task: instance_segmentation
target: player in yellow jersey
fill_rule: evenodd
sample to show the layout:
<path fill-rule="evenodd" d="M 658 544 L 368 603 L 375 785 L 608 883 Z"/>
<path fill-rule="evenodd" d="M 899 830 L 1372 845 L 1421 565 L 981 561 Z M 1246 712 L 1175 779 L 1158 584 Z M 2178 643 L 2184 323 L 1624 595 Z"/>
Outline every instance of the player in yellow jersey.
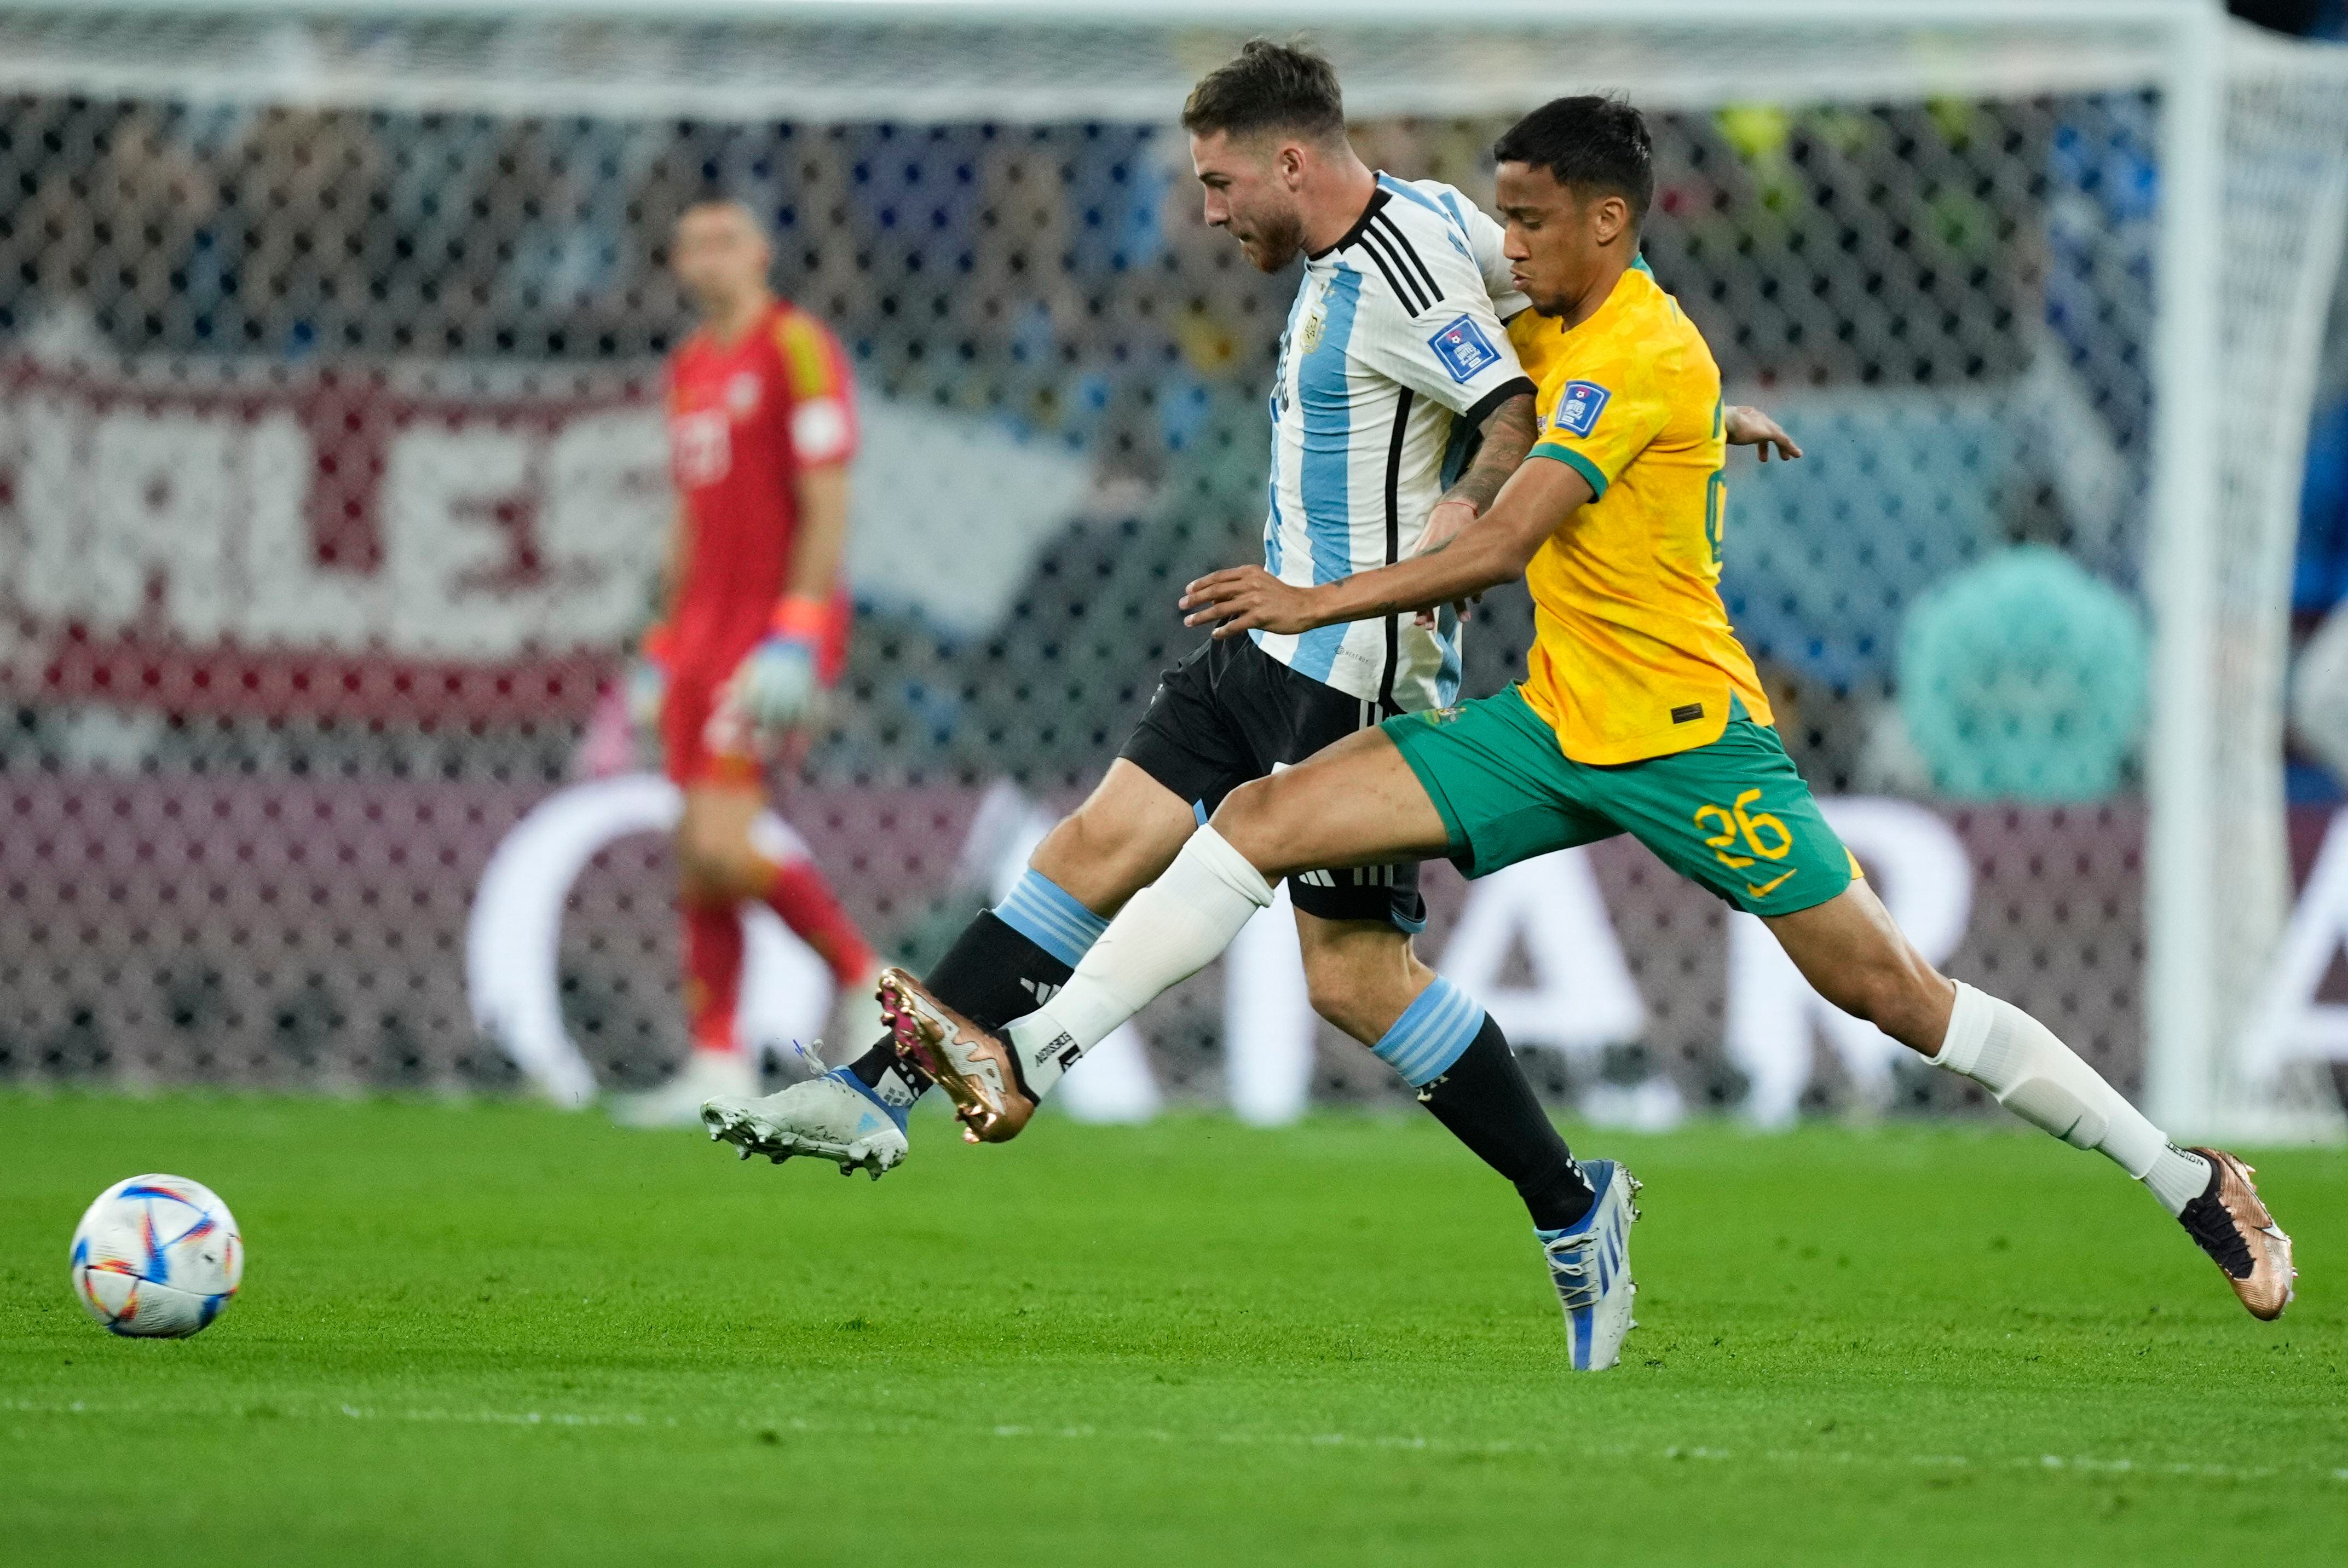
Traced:
<path fill-rule="evenodd" d="M 1817 991 L 1942 1067 L 1979 1082 L 2021 1118 L 2076 1147 L 2101 1150 L 2147 1186 L 2218 1264 L 2253 1315 L 2274 1318 L 2291 1298 L 2291 1252 L 2238 1160 L 2218 1150 L 2179 1150 L 2058 1038 L 2018 1008 L 1937 974 L 1899 931 L 1824 820 L 1771 727 L 1768 706 L 1718 597 L 1724 492 L 1719 374 L 1702 336 L 1636 258 L 1653 188 L 1650 139 L 1636 109 L 1608 98 L 1552 101 L 1512 128 L 1497 144 L 1498 204 L 1516 283 L 1534 306 L 1509 325 L 1523 366 L 1539 383 L 1537 445 L 1487 511 L 1449 540 L 1409 560 L 1318 586 L 1292 586 L 1255 567 L 1217 573 L 1190 584 L 1182 605 L 1220 636 L 1289 632 L 1446 603 L 1524 575 L 1536 603 L 1538 638 L 1523 684 L 1489 698 L 1386 721 L 1231 794 L 1157 882 L 1132 898 L 1047 1006 L 994 1035 L 952 1016 L 917 1015 L 911 1047 L 937 1067 L 983 1137 L 995 1099 L 1040 1089 L 1130 1013 L 1217 955 L 1290 872 L 1448 856 L 1474 877 L 1540 853 L 1627 831 L 1733 905 L 1760 915 Z M 1569 1322 L 1575 1367 L 1612 1366 L 1629 1319 L 1628 1192 L 1609 1161 L 1587 1161 L 1598 1201 L 1570 1233 L 1540 1233 Z"/>

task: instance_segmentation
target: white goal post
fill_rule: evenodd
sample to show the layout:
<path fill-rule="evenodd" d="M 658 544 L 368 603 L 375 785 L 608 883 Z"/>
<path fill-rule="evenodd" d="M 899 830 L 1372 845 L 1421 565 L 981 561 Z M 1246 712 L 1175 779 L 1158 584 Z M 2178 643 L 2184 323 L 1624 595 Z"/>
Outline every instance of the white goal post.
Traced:
<path fill-rule="evenodd" d="M 2237 1073 L 2246 1019 L 2289 911 L 2281 747 L 2291 550 L 2321 321 L 2348 234 L 2348 51 L 2284 42 L 2228 20 L 2216 0 L 1190 0 L 1177 6 L 1097 0 L 314 0 L 282 5 L 98 0 L 70 5 L 0 0 L 0 90 L 32 94 L 441 112 L 735 120 L 1060 123 L 1097 119 L 1166 124 L 1198 75 L 1251 34 L 1307 35 L 1334 59 L 1359 117 L 1507 115 L 1570 90 L 1619 90 L 1644 108 L 1702 114 L 1764 104 L 1878 106 L 2098 94 L 2140 95 L 2157 108 L 2157 198 L 2147 340 L 2151 411 L 2141 494 L 2147 541 L 2137 591 L 2153 628 L 2152 709 L 2142 764 L 2146 827 L 2141 1004 L 2148 1109 L 2178 1134 L 2300 1135 L 2336 1130 L 2339 1112 L 2317 1078 Z"/>

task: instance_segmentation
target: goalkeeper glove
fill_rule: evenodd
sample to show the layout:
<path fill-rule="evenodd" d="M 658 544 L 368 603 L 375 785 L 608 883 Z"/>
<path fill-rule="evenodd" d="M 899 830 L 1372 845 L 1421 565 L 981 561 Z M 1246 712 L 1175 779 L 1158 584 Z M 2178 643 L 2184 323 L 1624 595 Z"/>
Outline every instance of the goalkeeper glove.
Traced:
<path fill-rule="evenodd" d="M 819 693 L 817 665 L 819 641 L 829 619 L 829 606 L 825 601 L 794 596 L 784 599 L 776 612 L 771 631 L 743 663 L 734 679 L 730 703 L 742 718 L 763 735 L 777 736 L 808 723 L 813 715 Z"/>

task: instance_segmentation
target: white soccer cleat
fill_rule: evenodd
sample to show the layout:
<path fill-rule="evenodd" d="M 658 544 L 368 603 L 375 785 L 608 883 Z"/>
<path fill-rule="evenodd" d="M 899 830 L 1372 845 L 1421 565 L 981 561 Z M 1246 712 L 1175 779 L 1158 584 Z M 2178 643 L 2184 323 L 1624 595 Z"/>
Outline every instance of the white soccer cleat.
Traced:
<path fill-rule="evenodd" d="M 713 1097 L 754 1095 L 758 1088 L 757 1063 L 749 1052 L 694 1048 L 676 1075 L 653 1089 L 615 1099 L 610 1110 L 613 1120 L 621 1126 L 637 1129 L 686 1128 L 700 1125 L 702 1104 Z"/>
<path fill-rule="evenodd" d="M 1639 1214 L 1632 1201 L 1642 1184 L 1614 1160 L 1591 1160 L 1581 1167 L 1597 1195 L 1590 1212 L 1575 1225 L 1556 1232 L 1535 1229 L 1567 1322 L 1571 1366 L 1575 1370 L 1596 1371 L 1617 1365 L 1622 1341 L 1634 1322 L 1632 1312 L 1635 1290 L 1628 1258 L 1628 1232 Z"/>
<path fill-rule="evenodd" d="M 734 1144 L 743 1159 L 763 1154 L 778 1164 L 797 1154 L 837 1161 L 844 1175 L 864 1168 L 874 1180 L 905 1158 L 909 1149 L 902 1111 L 890 1106 L 845 1068 L 763 1098 L 716 1097 L 698 1109 L 711 1139 Z"/>

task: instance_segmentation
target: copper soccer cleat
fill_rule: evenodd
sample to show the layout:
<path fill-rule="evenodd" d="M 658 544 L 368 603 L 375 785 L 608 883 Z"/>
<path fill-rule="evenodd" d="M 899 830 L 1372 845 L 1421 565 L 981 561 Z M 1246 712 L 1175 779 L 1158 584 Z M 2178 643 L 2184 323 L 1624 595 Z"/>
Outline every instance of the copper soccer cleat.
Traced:
<path fill-rule="evenodd" d="M 897 1051 L 932 1078 L 946 1092 L 963 1125 L 966 1142 L 1002 1142 L 1016 1137 L 1035 1113 L 1036 1102 L 1025 1092 L 1011 1046 L 942 1003 L 903 970 L 892 967 L 882 971 L 876 994 Z"/>
<path fill-rule="evenodd" d="M 2252 1315 L 2266 1322 L 2278 1318 L 2292 1299 L 2295 1276 L 2291 1238 L 2277 1226 L 2251 1181 L 2253 1170 L 2233 1155 L 2213 1148 L 2197 1147 L 2189 1150 L 2209 1161 L 2213 1174 L 2209 1189 L 2188 1204 L 2179 1222 L 2223 1271 L 2239 1299 Z"/>

